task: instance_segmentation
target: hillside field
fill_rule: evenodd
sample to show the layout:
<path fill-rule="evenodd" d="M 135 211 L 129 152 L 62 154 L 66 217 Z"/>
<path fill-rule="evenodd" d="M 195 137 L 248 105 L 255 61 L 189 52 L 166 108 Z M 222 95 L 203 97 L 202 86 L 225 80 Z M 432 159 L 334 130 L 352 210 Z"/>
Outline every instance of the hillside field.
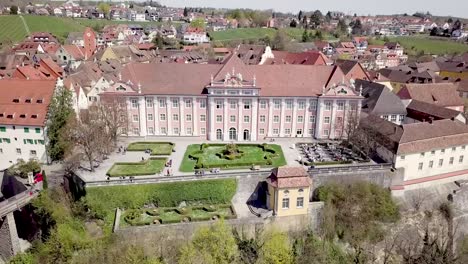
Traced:
<path fill-rule="evenodd" d="M 406 36 L 402 37 L 392 37 L 388 39 L 391 41 L 397 41 L 405 48 L 405 52 L 409 55 L 416 55 L 422 51 L 426 54 L 442 55 L 447 54 L 461 53 L 468 52 L 468 45 L 463 43 L 448 40 L 431 38 L 427 36 Z M 374 40 L 370 43 L 380 44 L 384 44 L 384 40 Z"/>

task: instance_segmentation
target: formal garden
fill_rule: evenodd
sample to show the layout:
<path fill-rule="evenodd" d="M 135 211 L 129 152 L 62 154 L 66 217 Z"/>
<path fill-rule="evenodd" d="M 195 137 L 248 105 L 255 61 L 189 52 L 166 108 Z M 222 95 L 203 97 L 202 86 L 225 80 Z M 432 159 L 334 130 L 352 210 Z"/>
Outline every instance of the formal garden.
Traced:
<path fill-rule="evenodd" d="M 168 142 L 133 142 L 128 145 L 127 150 L 128 151 L 150 151 L 151 156 L 152 155 L 167 155 L 165 156 L 171 155 L 174 149 L 175 145 L 174 143 Z"/>
<path fill-rule="evenodd" d="M 235 179 L 223 179 L 221 180 L 204 180 L 198 181 L 134 185 L 118 186 L 94 187 L 87 188 L 86 195 L 83 199 L 84 203 L 94 217 L 103 220 L 109 231 L 114 221 L 116 208 L 123 210 L 122 219 L 122 226 L 172 223 L 188 221 L 200 221 L 221 218 L 232 218 L 236 217 L 235 213 L 230 204 L 237 188 L 237 183 Z"/>
<path fill-rule="evenodd" d="M 286 161 L 281 148 L 279 145 L 263 143 L 265 144 L 194 144 L 187 147 L 180 169 L 183 172 L 189 172 L 201 169 L 211 169 L 215 168 L 224 169 L 242 169 L 251 168 L 252 166 L 269 167 L 277 167 L 286 165 Z"/>
<path fill-rule="evenodd" d="M 221 219 L 231 219 L 236 218 L 235 210 L 233 208 L 231 204 L 209 205 L 184 205 L 180 207 L 154 207 L 139 209 L 130 209 L 123 212 L 120 219 L 120 227 L 164 224 L 199 221 L 204 221 Z"/>
<path fill-rule="evenodd" d="M 161 173 L 165 167 L 167 162 L 167 158 L 156 158 L 152 157 L 148 159 L 140 162 L 118 162 L 113 165 L 106 174 L 111 177 L 132 176 L 138 176 L 153 175 Z"/>

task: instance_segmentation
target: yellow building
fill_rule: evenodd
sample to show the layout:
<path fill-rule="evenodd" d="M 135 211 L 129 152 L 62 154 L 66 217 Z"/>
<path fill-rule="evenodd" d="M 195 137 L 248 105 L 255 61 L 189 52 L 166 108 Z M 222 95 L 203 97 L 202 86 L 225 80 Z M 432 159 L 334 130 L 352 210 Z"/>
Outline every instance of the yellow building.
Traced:
<path fill-rule="evenodd" d="M 273 210 L 273 215 L 280 216 L 302 215 L 307 214 L 308 210 L 310 193 L 310 189 L 312 181 L 307 172 L 303 167 L 291 167 L 283 166 L 273 170 L 272 174 L 267 178 L 268 188 L 267 199 L 268 209 Z"/>

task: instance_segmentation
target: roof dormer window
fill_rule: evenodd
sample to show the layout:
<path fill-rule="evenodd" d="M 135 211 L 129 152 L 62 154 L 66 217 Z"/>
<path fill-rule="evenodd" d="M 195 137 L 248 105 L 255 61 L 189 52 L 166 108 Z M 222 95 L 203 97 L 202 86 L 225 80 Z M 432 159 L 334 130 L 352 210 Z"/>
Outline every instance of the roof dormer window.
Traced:
<path fill-rule="evenodd" d="M 25 103 L 31 103 L 32 101 L 33 100 L 29 98 L 25 100 Z"/>
<path fill-rule="evenodd" d="M 21 114 L 20 117 L 21 118 L 26 118 L 26 115 L 25 114 Z"/>
<path fill-rule="evenodd" d="M 39 104 L 42 104 L 43 102 L 43 100 L 42 99 L 38 99 L 36 102 Z"/>
<path fill-rule="evenodd" d="M 31 118 L 36 119 L 37 119 L 38 115 L 37 114 L 33 114 L 32 116 L 31 114 Z"/>
<path fill-rule="evenodd" d="M 20 99 L 19 101 L 19 98 L 16 98 L 14 99 L 13 100 L 14 103 L 19 103 Z"/>
<path fill-rule="evenodd" d="M 8 120 L 9 119 L 13 119 L 14 115 L 12 114 L 8 114 L 10 115 L 7 115 Z"/>

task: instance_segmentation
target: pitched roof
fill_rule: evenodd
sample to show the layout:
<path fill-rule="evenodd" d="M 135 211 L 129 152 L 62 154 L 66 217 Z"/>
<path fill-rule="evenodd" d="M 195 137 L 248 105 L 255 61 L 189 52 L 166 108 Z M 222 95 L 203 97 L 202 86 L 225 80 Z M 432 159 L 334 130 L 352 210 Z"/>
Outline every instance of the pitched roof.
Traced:
<path fill-rule="evenodd" d="M 423 122 L 400 125 L 397 125 L 373 115 L 369 115 L 361 120 L 360 127 L 370 129 L 377 134 L 373 138 L 394 154 L 401 155 L 417 153 L 463 145 L 468 144 L 468 126 L 457 120 L 453 121 L 449 119 L 440 120 L 436 120 L 432 122 Z"/>
<path fill-rule="evenodd" d="M 297 53 L 282 52 L 274 51 L 275 58 L 269 59 L 262 65 L 275 64 L 287 64 L 310 65 L 326 65 L 330 62 L 328 58 L 320 52 L 316 51 L 309 51 L 305 52 Z"/>
<path fill-rule="evenodd" d="M 284 166 L 273 169 L 272 174 L 267 178 L 267 182 L 273 186 L 279 188 L 291 188 L 308 187 L 313 183 L 309 175 L 303 167 L 293 167 Z"/>
<path fill-rule="evenodd" d="M 359 79 L 355 81 L 356 88 L 362 87 L 362 95 L 364 99 L 362 103 L 362 110 L 367 113 L 372 114 L 379 116 L 384 115 L 395 114 L 406 115 L 407 111 L 405 106 L 399 97 L 393 93 L 385 86 L 381 84 L 362 80 Z"/>
<path fill-rule="evenodd" d="M 76 60 L 84 60 L 85 58 L 85 49 L 76 45 L 62 45 L 62 48 L 71 56 Z"/>
<path fill-rule="evenodd" d="M 400 98 L 405 99 L 414 99 L 425 102 L 445 107 L 452 106 L 457 106 L 464 105 L 463 99 L 459 95 L 457 91 L 457 87 L 452 83 L 431 83 L 427 84 L 406 84 L 397 94 Z"/>
<path fill-rule="evenodd" d="M 411 100 L 407 107 L 408 114 L 407 116 L 412 118 L 423 122 L 431 120 L 450 119 L 455 118 L 462 113 L 461 112 L 432 104 L 416 100 Z"/>
<path fill-rule="evenodd" d="M 141 84 L 142 92 L 148 94 L 183 94 L 192 95 L 201 94 L 204 88 L 210 84 L 211 75 L 216 82 L 223 81 L 228 73 L 242 74 L 244 80 L 252 82 L 255 76 L 256 82 L 256 87 L 260 89 L 261 96 L 316 96 L 321 94 L 323 87 L 330 87 L 345 80 L 345 76 L 341 70 L 335 66 L 311 66 L 305 67 L 301 65 L 246 65 L 233 53 L 224 65 L 214 64 L 178 64 L 156 63 L 131 63 L 125 66 L 122 72 L 122 81 L 126 82 L 131 81 L 134 85 Z"/>
<path fill-rule="evenodd" d="M 0 92 L 2 95 L 0 98 L 0 124 L 7 125 L 43 126 L 44 126 L 47 116 L 48 107 L 51 101 L 56 85 L 55 81 L 33 81 L 31 80 L 5 79 L 0 81 Z M 25 101 L 30 99 L 30 102 Z"/>

